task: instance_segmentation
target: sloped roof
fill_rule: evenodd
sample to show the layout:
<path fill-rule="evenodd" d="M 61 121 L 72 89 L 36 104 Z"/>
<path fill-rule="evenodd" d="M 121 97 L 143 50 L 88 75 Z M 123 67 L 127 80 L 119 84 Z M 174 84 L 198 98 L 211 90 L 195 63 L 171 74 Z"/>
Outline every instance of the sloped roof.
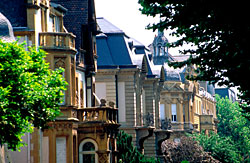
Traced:
<path fill-rule="evenodd" d="M 133 65 L 133 63 L 131 57 L 130 50 L 126 41 L 126 37 L 124 34 L 124 32 L 105 19 L 103 18 L 97 18 L 97 22 L 100 28 L 103 33 L 96 36 L 97 44 L 97 56 L 98 54 L 97 62 L 98 66 L 102 65 Z"/>
<path fill-rule="evenodd" d="M 110 33 L 116 34 L 120 34 L 118 33 L 124 34 L 124 32 L 120 29 L 114 25 L 113 24 L 102 17 L 98 17 L 97 19 L 96 17 L 99 26 L 100 26 L 102 32 L 108 34 L 112 34 Z"/>
<path fill-rule="evenodd" d="M 67 10 L 64 17 L 63 18 L 64 22 L 63 22 L 65 27 L 68 31 L 73 33 L 76 37 L 75 43 L 75 47 L 78 49 L 80 48 L 81 40 L 83 39 L 81 36 L 82 25 L 87 24 L 88 24 L 88 4 L 89 2 L 85 0 L 84 1 L 82 0 L 51 0 L 51 2 L 53 2 L 57 4 L 59 4 L 66 8 Z"/>
<path fill-rule="evenodd" d="M 149 57 L 149 50 L 141 43 L 135 39 L 128 36 L 120 29 L 102 17 L 96 19 L 100 28 L 101 28 L 102 34 L 97 35 L 96 39 L 97 41 L 97 56 L 98 54 L 97 62 L 98 68 L 116 68 L 117 65 L 121 68 L 128 68 L 135 67 L 142 68 L 142 63 L 146 64 L 147 70 L 147 77 L 151 78 L 160 77 L 160 71 L 161 67 L 153 67 L 155 66 Z"/>
<path fill-rule="evenodd" d="M 165 78 L 166 81 L 176 81 L 181 82 L 182 80 L 181 74 L 182 70 L 183 69 L 175 69 L 171 67 L 168 66 L 168 64 L 164 64 Z"/>

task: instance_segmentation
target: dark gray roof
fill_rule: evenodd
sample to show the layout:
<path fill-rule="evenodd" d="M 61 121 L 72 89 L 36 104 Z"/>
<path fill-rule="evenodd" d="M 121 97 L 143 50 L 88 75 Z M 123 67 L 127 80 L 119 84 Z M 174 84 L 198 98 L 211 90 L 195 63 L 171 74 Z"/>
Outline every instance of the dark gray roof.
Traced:
<path fill-rule="evenodd" d="M 100 27 L 102 32 L 107 34 L 111 34 L 112 33 L 117 34 L 121 33 L 124 34 L 124 32 L 120 29 L 108 21 L 102 17 L 98 17 L 100 18 L 97 18 L 97 22 Z"/>
<path fill-rule="evenodd" d="M 98 24 L 101 29 L 102 34 L 97 35 L 96 39 L 97 43 L 97 56 L 98 54 L 97 62 L 98 68 L 106 69 L 114 68 L 112 69 L 119 68 L 142 68 L 142 65 L 144 58 L 147 69 L 147 77 L 150 78 L 160 77 L 160 72 L 161 66 L 154 67 L 155 65 L 151 61 L 149 57 L 149 50 L 141 43 L 135 39 L 128 36 L 120 29 L 102 17 L 97 19 Z"/>
<path fill-rule="evenodd" d="M 96 36 L 97 44 L 97 56 L 98 54 L 97 62 L 98 68 L 118 68 L 113 66 L 117 66 L 120 68 L 134 68 L 138 67 L 141 68 L 142 66 L 143 58 L 146 58 L 147 70 L 148 74 L 147 72 L 148 77 L 153 77 L 157 76 L 153 74 L 152 67 L 153 66 L 150 62 L 150 60 L 146 51 L 147 51 L 146 47 L 138 41 L 134 39 L 129 37 L 120 29 L 115 26 L 104 18 L 98 18 L 97 21 L 100 28 L 103 33 Z M 137 49 L 139 48 L 141 51 L 136 55 L 133 50 L 133 49 Z M 131 47 L 128 45 L 132 43 Z"/>
<path fill-rule="evenodd" d="M 182 69 L 174 69 L 173 67 L 169 67 L 169 65 L 168 64 L 164 64 L 165 81 L 173 81 L 184 82 L 185 80 L 184 74 L 182 74 Z"/>
<path fill-rule="evenodd" d="M 165 80 L 168 81 L 181 81 L 181 77 L 179 73 L 175 71 L 166 70 L 165 68 Z"/>
<path fill-rule="evenodd" d="M 1 0 L 0 3 L 0 12 L 4 15 L 5 15 L 8 20 L 9 20 L 13 27 L 27 27 L 27 0 Z"/>
<path fill-rule="evenodd" d="M 133 65 L 133 63 L 131 59 L 130 49 L 129 49 L 126 41 L 126 37 L 124 34 L 124 32 L 105 19 L 103 18 L 97 18 L 97 22 L 103 33 L 96 36 L 97 44 L 97 56 L 98 54 L 97 62 L 98 66 L 109 65 Z"/>
<path fill-rule="evenodd" d="M 7 42 L 10 42 L 15 40 L 13 32 L 13 29 L 8 19 L 1 13 L 0 14 L 0 38 Z"/>
<path fill-rule="evenodd" d="M 64 7 L 63 8 L 67 9 L 67 13 L 66 11 L 64 18 L 63 16 L 64 23 L 63 21 L 65 27 L 68 31 L 73 33 L 76 37 L 75 41 L 75 45 L 76 49 L 80 49 L 81 45 L 82 40 L 83 42 L 82 33 L 82 25 L 84 25 L 88 24 L 88 19 L 89 15 L 88 8 L 89 2 L 85 0 L 51 0 L 50 3 L 51 1 L 53 6 L 56 2 L 56 4 L 61 4 L 59 5 Z"/>
<path fill-rule="evenodd" d="M 107 36 L 103 34 L 102 34 L 96 37 L 98 38 L 96 40 L 97 44 L 97 57 L 98 55 L 97 61 L 98 65 L 115 65 L 115 64 L 112 57 L 107 40 Z"/>
<path fill-rule="evenodd" d="M 68 10 L 59 4 L 51 2 L 50 1 L 50 5 L 54 8 L 64 13 L 66 13 Z"/>
<path fill-rule="evenodd" d="M 212 96 L 215 95 L 215 88 L 213 84 L 208 84 L 207 87 L 207 92 L 211 94 Z"/>

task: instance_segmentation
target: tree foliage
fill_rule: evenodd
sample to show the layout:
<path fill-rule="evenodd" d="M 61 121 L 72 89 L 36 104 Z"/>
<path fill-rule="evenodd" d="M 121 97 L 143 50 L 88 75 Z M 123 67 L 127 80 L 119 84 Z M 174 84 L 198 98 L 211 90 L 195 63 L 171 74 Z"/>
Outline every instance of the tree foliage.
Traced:
<path fill-rule="evenodd" d="M 216 103 L 217 116 L 219 121 L 218 126 L 218 133 L 219 135 L 224 137 L 228 137 L 233 141 L 235 146 L 239 152 L 242 157 L 242 160 L 246 160 L 250 161 L 250 124 L 249 120 L 244 117 L 242 113 L 242 110 L 237 102 L 236 103 L 232 103 L 228 98 L 220 98 L 217 94 L 216 97 L 217 105 Z"/>
<path fill-rule="evenodd" d="M 123 131 L 122 131 L 118 134 L 117 141 L 117 146 L 118 152 L 119 150 L 118 157 L 119 163 L 159 163 L 159 161 L 158 161 L 153 158 L 147 158 L 137 150 L 137 148 L 133 146 L 132 140 L 132 136 L 127 134 Z"/>
<path fill-rule="evenodd" d="M 177 47 L 186 44 L 190 44 L 196 47 L 191 49 L 182 51 L 183 54 L 191 54 L 191 57 L 187 61 L 170 64 L 175 67 L 181 67 L 185 65 L 197 65 L 199 74 L 196 76 L 191 76 L 190 79 L 210 81 L 214 83 L 219 82 L 220 85 L 235 86 L 240 86 L 239 90 L 241 94 L 241 98 L 250 106 L 250 88 L 249 81 L 246 76 L 250 71 L 249 65 L 250 65 L 249 45 L 250 39 L 250 26 L 247 20 L 250 11 L 247 7 L 247 1 L 240 0 L 236 3 L 233 1 L 219 0 L 221 1 L 212 0 L 208 1 L 200 0 L 138 0 L 142 7 L 141 10 L 143 14 L 154 16 L 159 15 L 161 20 L 159 23 L 149 25 L 148 28 L 153 30 L 160 29 L 158 30 L 173 29 L 172 35 L 181 38 L 177 41 L 169 45 L 172 47 Z M 249 106 L 244 110 L 250 112 Z"/>
<path fill-rule="evenodd" d="M 200 145 L 204 148 L 204 151 L 209 152 L 213 157 L 221 162 L 230 163 L 238 163 L 242 162 L 241 159 L 239 152 L 234 143 L 230 138 L 231 137 L 227 137 L 219 136 L 219 135 L 212 132 L 211 132 L 209 136 L 204 133 L 206 132 L 203 132 L 199 134 L 195 133 L 191 136 L 193 137 L 195 141 L 198 141 Z"/>
<path fill-rule="evenodd" d="M 227 98 L 221 98 L 216 94 L 216 99 L 217 103 L 216 107 L 218 120 L 219 121 L 217 129 L 217 134 L 212 132 L 211 132 L 209 136 L 203 132 L 200 134 L 193 134 L 192 137 L 203 147 L 205 151 L 210 152 L 212 156 L 222 162 L 229 162 L 229 163 L 233 162 L 237 163 L 238 162 L 250 162 L 250 122 L 243 115 L 240 107 L 238 103 L 233 103 Z"/>
<path fill-rule="evenodd" d="M 46 53 L 41 50 L 36 51 L 35 47 L 29 48 L 29 51 L 25 51 L 24 44 L 18 44 L 17 42 L 9 43 L 5 43 L 0 40 L 0 145 L 7 144 L 9 149 L 15 150 L 23 145 L 21 137 L 27 132 L 32 132 L 33 127 L 46 128 L 46 123 L 53 120 L 60 114 L 59 103 L 61 102 L 63 94 L 62 91 L 65 90 L 66 83 L 61 74 L 63 70 L 62 69 L 55 71 L 49 70 L 49 65 L 45 60 Z"/>
<path fill-rule="evenodd" d="M 196 141 L 189 137 L 181 137 L 179 144 L 170 140 L 163 142 L 162 147 L 162 151 L 165 156 L 166 162 L 174 163 L 177 162 L 208 162 L 213 163 L 220 162 L 216 160 L 206 152 L 203 149 Z"/>

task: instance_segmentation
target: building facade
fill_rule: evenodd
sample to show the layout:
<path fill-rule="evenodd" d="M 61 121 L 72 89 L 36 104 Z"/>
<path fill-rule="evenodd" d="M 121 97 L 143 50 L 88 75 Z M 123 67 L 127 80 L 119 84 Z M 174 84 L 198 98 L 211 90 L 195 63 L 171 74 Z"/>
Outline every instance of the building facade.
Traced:
<path fill-rule="evenodd" d="M 162 91 L 160 97 L 160 118 L 162 122 L 169 121 L 171 122 L 171 128 L 173 132 L 170 139 L 178 141 L 181 136 L 185 136 L 185 133 L 200 132 L 203 130 L 207 132 L 211 131 L 216 131 L 216 125 L 217 121 L 216 114 L 216 102 L 214 98 L 214 87 L 207 82 L 197 81 L 188 81 L 186 78 L 187 75 L 195 75 L 195 66 L 187 66 L 180 69 L 174 69 L 168 66 L 167 62 L 179 62 L 188 59 L 189 56 L 174 56 L 169 53 L 166 47 L 166 43 L 168 43 L 167 38 L 165 37 L 163 32 L 158 32 L 158 35 L 154 38 L 153 42 L 150 46 L 151 51 L 153 56 L 153 60 L 154 64 L 158 65 L 162 65 L 164 67 L 165 79 Z"/>
<path fill-rule="evenodd" d="M 98 69 L 96 76 L 96 94 L 99 99 L 105 98 L 109 101 L 114 101 L 117 107 L 119 107 L 118 112 L 119 122 L 121 125 L 120 129 L 131 135 L 132 135 L 134 143 L 140 151 L 141 151 L 147 156 L 151 156 L 155 157 L 160 149 L 160 142 L 168 138 L 170 132 L 167 126 L 165 129 L 161 129 L 159 108 L 160 106 L 160 91 L 163 85 L 165 74 L 161 65 L 157 66 L 154 65 L 151 60 L 150 50 L 134 39 L 128 36 L 120 29 L 115 26 L 104 18 L 97 18 L 97 21 L 102 33 L 97 36 L 97 51 L 98 57 L 97 61 Z"/>
<path fill-rule="evenodd" d="M 12 23 L 15 37 L 19 37 L 20 42 L 26 41 L 28 46 L 33 45 L 41 48 L 47 52 L 46 60 L 50 65 L 50 69 L 65 68 L 63 75 L 68 84 L 67 89 L 64 93 L 64 102 L 60 104 L 62 115 L 57 117 L 55 121 L 48 124 L 50 128 L 43 131 L 35 128 L 32 134 L 27 133 L 23 139 L 26 140 L 27 146 L 20 150 L 22 152 L 8 152 L 13 162 L 36 163 L 42 162 L 47 163 L 63 162 L 68 163 L 79 162 L 117 162 L 116 157 L 116 137 L 119 125 L 117 121 L 117 110 L 112 103 L 107 104 L 105 100 L 101 101 L 100 105 L 96 106 L 94 92 L 95 85 L 96 61 L 96 53 L 95 36 L 98 32 L 95 17 L 94 0 L 76 1 L 28 0 L 26 1 L 8 1 L 1 3 L 1 10 Z M 8 8 L 18 8 L 12 13 Z M 72 15 L 76 18 L 72 21 Z"/>

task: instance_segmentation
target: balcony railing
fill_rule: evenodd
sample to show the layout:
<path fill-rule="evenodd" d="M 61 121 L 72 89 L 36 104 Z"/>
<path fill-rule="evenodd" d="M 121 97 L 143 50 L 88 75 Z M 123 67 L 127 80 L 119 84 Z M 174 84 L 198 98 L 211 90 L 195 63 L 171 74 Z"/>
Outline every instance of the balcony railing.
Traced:
<path fill-rule="evenodd" d="M 88 108 L 78 109 L 78 118 L 80 122 L 91 122 L 91 123 L 95 122 L 99 122 L 109 124 L 117 124 L 117 120 L 118 110 L 114 108 L 108 107 L 94 107 L 92 108 Z"/>
<path fill-rule="evenodd" d="M 118 116 L 118 109 L 107 106 L 103 107 L 98 107 L 84 108 L 78 109 L 72 108 L 72 109 L 65 107 L 61 107 L 61 111 L 62 115 L 58 117 L 57 116 L 57 120 L 76 120 L 80 122 L 87 123 L 94 123 L 113 124 L 118 124 L 117 118 Z"/>
<path fill-rule="evenodd" d="M 171 125 L 171 129 L 174 130 L 193 130 L 194 128 L 193 124 L 191 123 L 186 123 L 176 122 L 172 122 Z"/>
<path fill-rule="evenodd" d="M 75 37 L 74 35 L 70 33 L 58 32 L 42 32 L 40 33 L 39 34 L 39 46 L 42 46 L 43 49 L 63 50 L 75 50 Z"/>
<path fill-rule="evenodd" d="M 28 4 L 37 5 L 39 5 L 39 2 L 44 5 L 47 6 L 48 2 L 47 0 L 28 0 L 28 2 L 27 0 Z"/>
<path fill-rule="evenodd" d="M 200 115 L 200 123 L 205 124 L 213 124 L 214 123 L 213 120 L 214 120 L 213 115 Z"/>

